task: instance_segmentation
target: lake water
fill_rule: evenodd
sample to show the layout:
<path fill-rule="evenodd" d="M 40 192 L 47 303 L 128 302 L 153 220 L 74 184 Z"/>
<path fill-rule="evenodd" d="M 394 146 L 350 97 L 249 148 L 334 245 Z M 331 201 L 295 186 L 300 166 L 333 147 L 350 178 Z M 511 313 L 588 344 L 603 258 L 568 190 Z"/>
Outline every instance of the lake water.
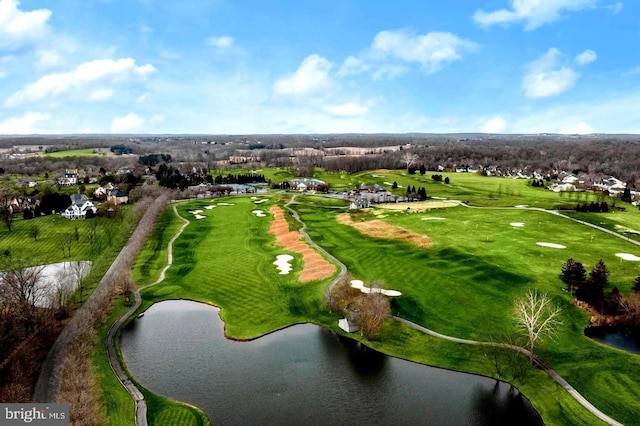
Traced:
<path fill-rule="evenodd" d="M 640 342 L 623 331 L 608 327 L 591 327 L 585 330 L 585 335 L 599 342 L 618 349 L 624 350 L 631 353 L 640 354 Z"/>
<path fill-rule="evenodd" d="M 249 342 L 236 342 L 224 338 L 223 327 L 215 307 L 188 301 L 167 301 L 156 304 L 122 332 L 121 345 L 123 357 L 129 370 L 142 385 L 156 393 L 197 406 L 207 414 L 214 425 L 357 424 L 378 425 L 403 424 L 457 425 L 542 424 L 541 418 L 526 399 L 508 384 L 487 378 L 430 367 L 387 356 L 314 325 L 297 325 Z"/>

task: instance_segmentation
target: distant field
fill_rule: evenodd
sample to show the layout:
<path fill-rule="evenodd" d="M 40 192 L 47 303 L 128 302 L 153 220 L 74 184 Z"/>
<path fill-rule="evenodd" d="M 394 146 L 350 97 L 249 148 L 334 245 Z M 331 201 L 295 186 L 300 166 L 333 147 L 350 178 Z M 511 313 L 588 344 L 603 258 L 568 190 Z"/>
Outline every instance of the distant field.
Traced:
<path fill-rule="evenodd" d="M 50 158 L 53 159 L 57 158 L 74 157 L 88 157 L 107 156 L 111 157 L 116 156 L 107 148 L 86 148 L 88 149 L 65 150 L 41 154 L 46 158 Z"/>

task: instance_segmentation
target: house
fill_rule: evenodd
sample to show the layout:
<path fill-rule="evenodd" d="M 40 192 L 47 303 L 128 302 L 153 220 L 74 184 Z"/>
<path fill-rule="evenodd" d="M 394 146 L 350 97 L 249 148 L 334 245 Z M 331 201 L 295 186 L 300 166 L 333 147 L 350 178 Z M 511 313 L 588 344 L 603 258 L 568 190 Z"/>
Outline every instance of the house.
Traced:
<path fill-rule="evenodd" d="M 115 205 L 125 204 L 129 202 L 128 194 L 122 191 L 117 190 L 113 190 L 107 197 L 107 201 L 111 202 Z"/>
<path fill-rule="evenodd" d="M 61 176 L 57 178 L 57 184 L 63 186 L 69 186 L 76 185 L 78 181 L 78 170 L 76 169 L 72 169 L 74 170 L 67 169 L 64 175 Z"/>
<path fill-rule="evenodd" d="M 326 185 L 326 182 L 317 179 L 305 178 L 297 178 L 299 179 L 294 179 L 289 182 L 291 188 L 301 191 L 310 190 L 314 190 L 321 186 Z"/>
<path fill-rule="evenodd" d="M 107 184 L 101 187 L 98 187 L 94 192 L 94 197 L 98 199 L 106 199 L 111 192 L 116 189 L 114 185 L 110 182 L 107 183 Z"/>
<path fill-rule="evenodd" d="M 348 333 L 352 333 L 356 332 L 360 330 L 360 326 L 358 325 L 356 321 L 350 318 L 343 318 L 339 320 L 338 324 L 341 329 Z"/>
<path fill-rule="evenodd" d="M 351 203 L 350 208 L 351 209 L 358 209 L 369 208 L 370 206 L 370 201 L 368 198 L 362 197 L 358 197 Z"/>
<path fill-rule="evenodd" d="M 72 204 L 64 210 L 61 214 L 62 217 L 69 219 L 79 219 L 90 218 L 96 215 L 97 209 L 94 204 L 90 201 L 84 196 L 79 194 L 75 194 L 71 196 L 72 200 Z"/>
<path fill-rule="evenodd" d="M 18 185 L 23 188 L 34 188 L 37 184 L 37 183 L 34 179 L 30 177 L 25 177 L 27 178 L 18 179 L 17 182 Z"/>

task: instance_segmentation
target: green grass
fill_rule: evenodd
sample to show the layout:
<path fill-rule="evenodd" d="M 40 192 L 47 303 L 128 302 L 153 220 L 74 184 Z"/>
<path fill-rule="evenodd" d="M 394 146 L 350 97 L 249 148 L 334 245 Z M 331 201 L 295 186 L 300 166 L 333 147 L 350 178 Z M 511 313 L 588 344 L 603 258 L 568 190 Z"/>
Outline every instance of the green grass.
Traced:
<path fill-rule="evenodd" d="M 532 286 L 547 292 L 563 307 L 563 327 L 557 338 L 539 349 L 537 353 L 597 407 L 623 423 L 634 424 L 640 387 L 638 357 L 603 346 L 583 336 L 589 315 L 572 305 L 558 277 L 562 263 L 570 256 L 584 263 L 588 269 L 602 258 L 611 271 L 610 283 L 627 294 L 640 265 L 614 257 L 617 252 L 639 253 L 636 246 L 596 230 L 547 213 L 517 209 L 469 209 L 461 206 L 422 213 L 359 213 L 359 220 L 378 218 L 432 237 L 435 246 L 425 251 L 403 242 L 369 238 L 335 220 L 337 214 L 344 211 L 345 202 L 310 196 L 298 196 L 295 207 L 307 225 L 310 236 L 347 265 L 353 277 L 365 280 L 383 279 L 387 288 L 399 290 L 404 294 L 392 303 L 395 313 L 440 332 L 463 338 L 487 340 L 512 332 L 511 309 L 514 300 Z M 228 336 L 241 339 L 253 338 L 296 322 L 311 321 L 336 331 L 337 316 L 326 311 L 322 300 L 329 280 L 306 284 L 297 283 L 294 275 L 278 275 L 270 262 L 285 250 L 274 246 L 274 238 L 267 233 L 270 218 L 257 218 L 249 212 L 257 208 L 267 212 L 271 204 L 277 202 L 275 195 L 269 202 L 256 206 L 249 197 L 196 201 L 178 205 L 179 213 L 192 221 L 174 245 L 174 262 L 164 282 L 143 291 L 143 309 L 158 301 L 173 298 L 192 299 L 220 306 Z M 408 175 L 402 171 L 377 171 L 349 175 L 317 171 L 316 177 L 328 181 L 337 189 L 350 189 L 357 183 L 380 183 L 397 181 L 401 185 L 426 186 L 429 195 L 468 201 L 471 205 L 512 207 L 519 204 L 548 208 L 577 203 L 577 195 L 561 195 L 529 186 L 526 181 L 465 174 L 450 174 L 451 185 L 433 182 L 429 175 Z M 402 325 L 390 322 L 382 335 L 366 344 L 391 355 L 441 367 L 497 377 L 486 349 L 460 345 L 425 336 Z M 517 385 L 536 407 L 547 424 L 600 424 L 545 374 L 529 368 L 522 384 L 508 371 L 501 377 Z M 133 274 L 143 282 L 151 282 L 166 258 L 166 244 L 181 222 L 168 211 L 138 259 Z M 640 220 L 630 212 L 587 215 L 591 221 L 599 220 L 614 228 L 617 223 L 636 230 Z M 182 408 L 172 405 L 165 415 L 164 401 L 150 408 L 158 419 L 162 415 L 191 418 Z M 268 169 L 260 172 L 277 181 L 290 179 L 288 170 Z M 541 247 L 534 243 L 542 241 L 566 245 L 564 250 Z M 205 206 L 223 201 L 235 204 L 207 210 Z M 193 220 L 193 209 L 202 209 L 206 219 Z M 422 221 L 427 216 L 444 217 L 445 221 Z M 522 228 L 510 226 L 510 222 L 525 222 Z M 294 274 L 301 267 L 294 262 Z"/>
<path fill-rule="evenodd" d="M 153 283 L 158 279 L 160 271 L 163 269 L 167 262 L 167 244 L 183 224 L 175 215 L 172 206 L 166 209 L 155 228 L 152 234 L 137 257 L 133 270 L 134 275 L 134 279 L 139 287 Z"/>
<path fill-rule="evenodd" d="M 46 153 L 42 154 L 45 158 L 52 159 L 70 158 L 85 157 L 96 157 L 107 153 L 111 154 L 109 150 L 105 148 L 100 150 L 103 154 L 98 153 L 95 149 L 91 148 L 85 149 L 63 150 L 59 151 Z"/>

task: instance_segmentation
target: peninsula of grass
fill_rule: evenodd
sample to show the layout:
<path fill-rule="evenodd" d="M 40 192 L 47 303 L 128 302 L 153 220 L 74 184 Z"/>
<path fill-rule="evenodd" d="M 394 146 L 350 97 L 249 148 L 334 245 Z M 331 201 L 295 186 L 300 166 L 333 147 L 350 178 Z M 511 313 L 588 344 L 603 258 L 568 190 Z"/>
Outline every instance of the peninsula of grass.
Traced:
<path fill-rule="evenodd" d="M 598 408 L 622 423 L 634 424 L 640 391 L 640 357 L 596 343 L 582 334 L 590 315 L 573 305 L 558 277 L 562 263 L 570 256 L 584 263 L 587 270 L 602 258 L 611 271 L 610 284 L 627 294 L 640 265 L 618 259 L 615 252 L 638 253 L 640 248 L 616 237 L 548 213 L 518 209 L 474 209 L 461 206 L 416 213 L 371 210 L 354 215 L 353 220 L 379 219 L 431 237 L 434 247 L 422 250 L 402 241 L 370 238 L 336 220 L 337 215 L 346 211 L 345 201 L 300 195 L 292 205 L 304 221 L 312 239 L 346 264 L 354 279 L 384 279 L 386 289 L 400 290 L 403 295 L 393 302 L 394 313 L 433 330 L 457 337 L 487 341 L 512 332 L 512 303 L 530 287 L 545 291 L 563 307 L 563 326 L 556 338 L 536 353 Z M 251 339 L 295 323 L 312 322 L 341 333 L 337 328 L 338 313 L 328 312 L 323 299 L 330 279 L 304 284 L 296 280 L 300 258 L 295 256 L 293 274 L 280 276 L 271 262 L 286 251 L 274 245 L 274 237 L 267 232 L 270 224 L 269 207 L 279 199 L 275 195 L 266 203 L 256 205 L 250 197 L 201 200 L 178 204 L 179 214 L 192 221 L 174 244 L 173 263 L 162 283 L 142 291 L 144 309 L 161 300 L 184 298 L 219 306 L 226 334 L 234 339 Z M 503 371 L 499 377 L 486 349 L 447 342 L 426 336 L 400 324 L 389 322 L 382 335 L 365 343 L 387 354 L 436 366 L 502 378 L 517 386 L 532 402 L 547 424 L 601 424 L 598 420 L 544 373 L 529 367 L 523 380 Z M 527 186 L 524 180 L 489 178 L 465 174 L 451 174 L 451 185 L 430 181 L 430 175 L 409 175 L 401 171 L 374 171 L 354 175 L 326 174 L 324 180 L 347 187 L 358 181 L 369 184 L 371 179 L 426 187 L 429 195 L 466 201 L 475 206 L 508 207 L 519 205 L 552 208 L 565 203 L 565 196 Z M 134 275 L 153 282 L 154 277 L 143 269 L 156 271 L 162 262 L 150 263 L 153 251 L 170 240 L 171 232 L 158 228 L 136 263 Z M 163 227 L 177 229 L 181 224 L 178 218 L 165 213 Z M 536 242 L 561 243 L 565 250 L 539 246 Z M 260 218 L 250 212 L 258 208 L 268 215 Z M 166 262 L 166 251 L 156 257 Z M 634 224 L 631 215 L 625 223 Z"/>

